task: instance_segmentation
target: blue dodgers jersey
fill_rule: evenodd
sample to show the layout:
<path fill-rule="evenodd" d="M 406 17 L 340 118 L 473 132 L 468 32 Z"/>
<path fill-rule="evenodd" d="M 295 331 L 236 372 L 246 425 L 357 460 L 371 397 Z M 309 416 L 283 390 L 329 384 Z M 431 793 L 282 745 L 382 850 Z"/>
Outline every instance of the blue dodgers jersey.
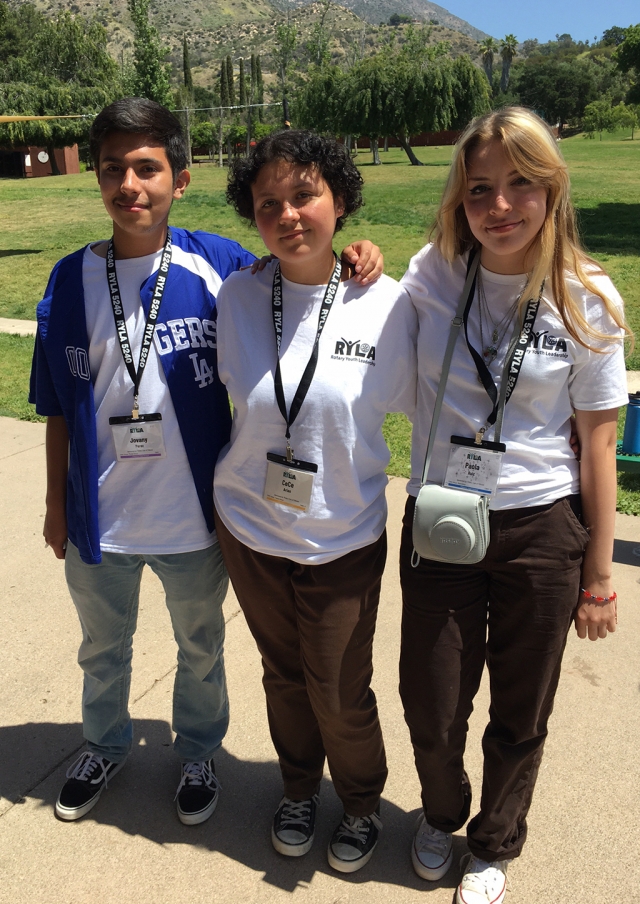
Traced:
<path fill-rule="evenodd" d="M 230 439 L 231 416 L 226 390 L 218 377 L 216 331 L 216 295 L 226 276 L 256 259 L 238 244 L 216 235 L 172 228 L 172 261 L 153 341 L 165 374 L 188 459 L 207 527 L 213 532 L 213 473 L 219 451 Z M 96 565 L 101 559 L 98 513 L 98 458 L 93 388 L 89 366 L 89 341 L 86 324 L 82 272 L 85 247 L 58 262 L 52 272 L 44 297 L 37 307 L 38 328 L 31 373 L 29 400 L 41 416 L 65 416 L 71 442 L 67 497 L 68 534 L 85 562 Z M 156 277 L 153 273 L 140 289 L 144 311 L 148 312 Z"/>

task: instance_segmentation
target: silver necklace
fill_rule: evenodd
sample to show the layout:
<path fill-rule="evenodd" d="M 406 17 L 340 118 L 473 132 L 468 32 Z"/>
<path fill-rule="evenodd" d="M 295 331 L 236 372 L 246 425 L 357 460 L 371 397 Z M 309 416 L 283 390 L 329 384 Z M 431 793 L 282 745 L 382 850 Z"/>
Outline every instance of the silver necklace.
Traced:
<path fill-rule="evenodd" d="M 494 320 L 487 301 L 482 278 L 481 271 L 479 268 L 477 278 L 480 337 L 483 359 L 488 367 L 495 359 L 517 310 L 521 297 L 521 293 L 497 324 Z M 485 322 L 491 337 L 485 346 L 483 323 Z"/>

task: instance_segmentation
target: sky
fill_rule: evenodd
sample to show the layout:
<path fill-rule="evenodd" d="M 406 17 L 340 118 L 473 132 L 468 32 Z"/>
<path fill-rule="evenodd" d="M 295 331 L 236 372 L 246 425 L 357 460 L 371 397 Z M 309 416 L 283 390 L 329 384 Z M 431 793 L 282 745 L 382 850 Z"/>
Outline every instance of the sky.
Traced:
<path fill-rule="evenodd" d="M 600 38 L 604 30 L 614 25 L 623 27 L 640 23 L 640 3 L 636 0 L 558 0 L 530 0 L 526 2 L 510 0 L 484 0 L 480 3 L 476 0 L 433 0 L 453 14 L 494 37 L 500 38 L 509 33 L 513 33 L 519 41 L 535 37 L 542 43 L 555 39 L 556 34 L 570 33 L 575 40 L 593 40 L 596 35 Z"/>

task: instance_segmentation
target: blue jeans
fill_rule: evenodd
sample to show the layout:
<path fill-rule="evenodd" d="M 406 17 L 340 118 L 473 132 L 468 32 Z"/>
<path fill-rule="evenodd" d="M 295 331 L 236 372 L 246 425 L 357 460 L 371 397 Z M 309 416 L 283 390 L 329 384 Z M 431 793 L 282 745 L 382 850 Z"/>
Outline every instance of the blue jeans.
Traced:
<path fill-rule="evenodd" d="M 178 648 L 178 663 L 174 686 L 172 726 L 176 734 L 174 749 L 183 762 L 206 760 L 220 747 L 228 726 L 228 704 L 223 657 L 224 623 L 222 608 L 228 585 L 228 578 L 218 544 L 200 551 L 166 555 L 147 555 L 103 553 L 101 565 L 89 565 L 82 562 L 76 547 L 69 543 L 65 563 L 67 583 L 81 622 L 83 637 L 77 660 L 84 672 L 82 705 L 83 731 L 90 750 L 115 762 L 123 761 L 131 749 L 133 738 L 132 724 L 128 709 L 133 641 L 137 622 L 139 591 L 143 567 L 147 563 L 162 582 Z"/>

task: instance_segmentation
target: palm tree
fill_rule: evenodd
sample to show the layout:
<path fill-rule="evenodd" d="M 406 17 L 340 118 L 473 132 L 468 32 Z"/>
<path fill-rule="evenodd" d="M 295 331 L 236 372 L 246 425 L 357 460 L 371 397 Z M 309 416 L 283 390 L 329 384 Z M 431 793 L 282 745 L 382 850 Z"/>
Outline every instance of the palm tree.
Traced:
<path fill-rule="evenodd" d="M 516 55 L 518 42 L 514 34 L 508 34 L 500 43 L 500 51 L 502 59 L 502 70 L 500 86 L 502 94 L 506 92 L 509 82 L 509 78 L 510 70 L 513 59 Z"/>
<path fill-rule="evenodd" d="M 489 83 L 490 87 L 492 86 L 493 73 L 494 55 L 499 51 L 499 46 L 495 39 L 490 36 L 480 43 L 479 48 L 481 52 L 483 67 Z"/>

